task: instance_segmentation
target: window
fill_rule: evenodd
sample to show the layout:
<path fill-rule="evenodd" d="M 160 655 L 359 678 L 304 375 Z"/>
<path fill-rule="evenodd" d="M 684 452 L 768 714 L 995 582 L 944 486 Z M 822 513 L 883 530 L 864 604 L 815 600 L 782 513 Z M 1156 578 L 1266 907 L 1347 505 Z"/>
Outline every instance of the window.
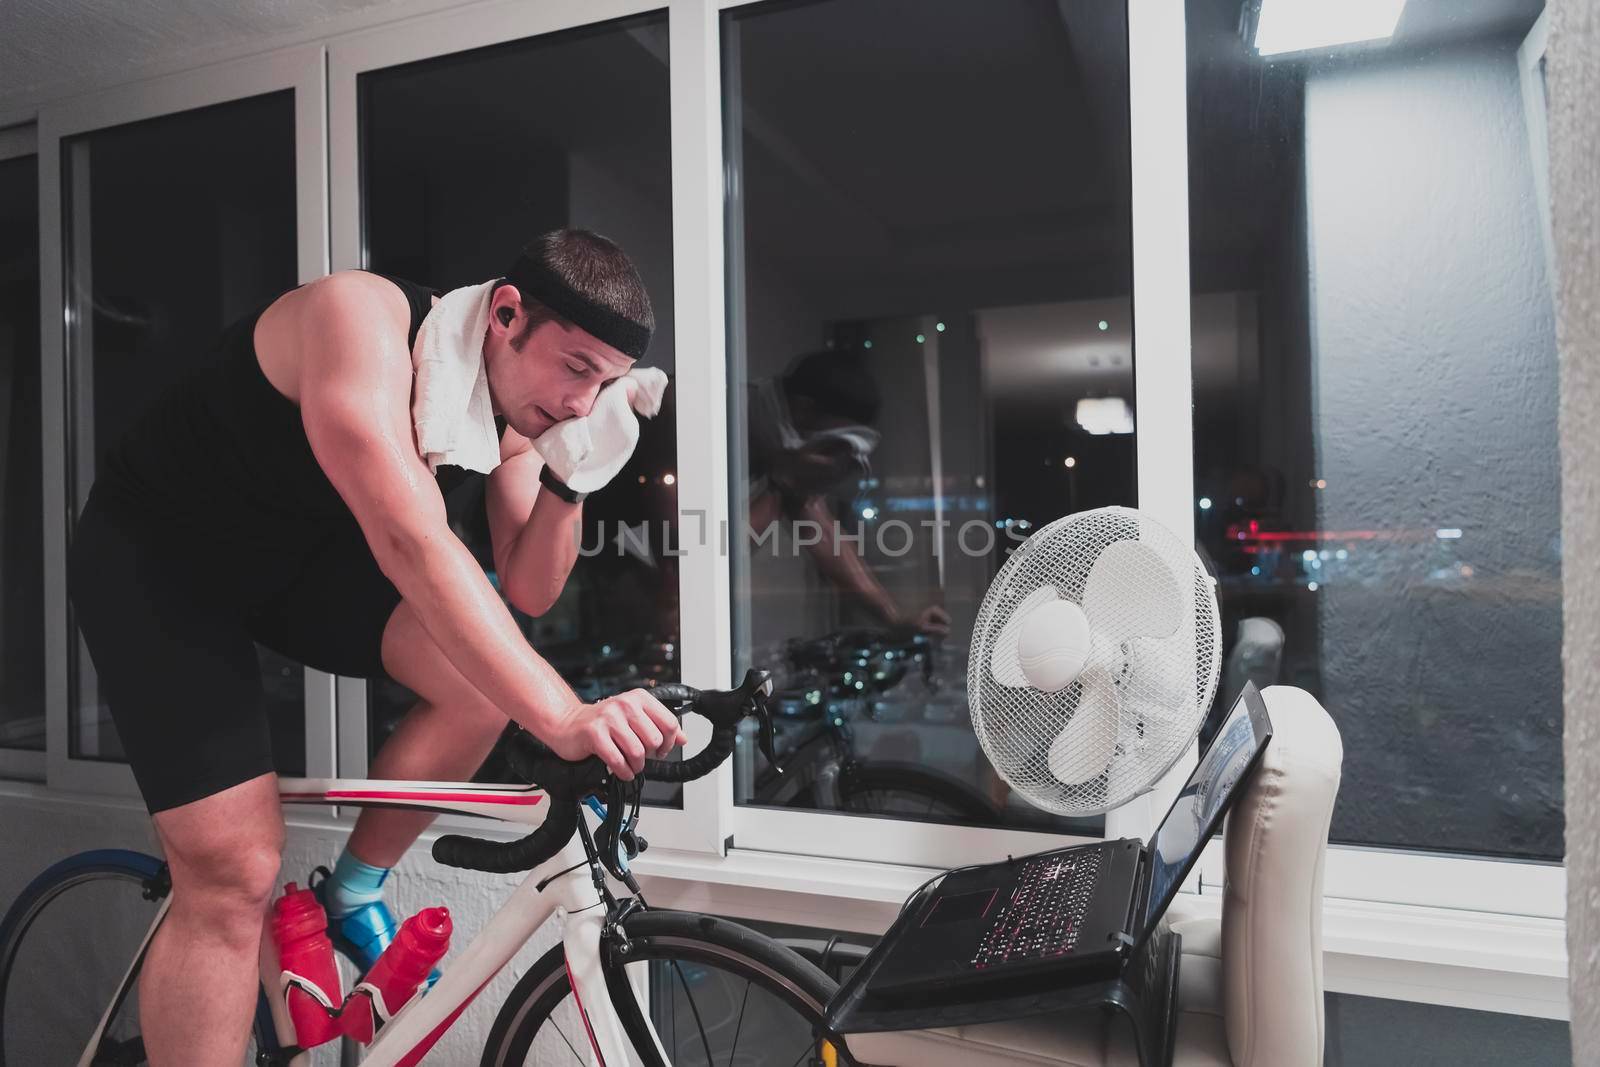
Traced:
<path fill-rule="evenodd" d="M 43 751 L 45 744 L 44 594 L 42 473 L 39 455 L 41 436 L 40 280 L 37 156 L 31 154 L 0 160 L 0 413 L 0 586 L 0 748 Z"/>
<path fill-rule="evenodd" d="M 223 328 L 274 295 L 293 287 L 297 280 L 294 94 L 283 91 L 75 135 L 62 140 L 63 257 L 67 306 L 72 446 L 70 500 L 80 508 L 93 482 L 97 459 L 165 389 L 208 362 Z M 284 774 L 304 773 L 304 669 L 264 648 L 258 648 L 277 765 Z M 91 659 L 79 640 L 70 739 L 73 758 L 118 760 L 123 754 L 107 709 L 97 694 Z"/>
<path fill-rule="evenodd" d="M 666 17 L 656 13 L 364 73 L 357 78 L 362 140 L 362 240 L 367 268 L 446 289 L 499 277 L 534 236 L 558 227 L 586 228 L 607 236 L 626 249 L 648 287 L 658 328 L 643 363 L 674 373 L 670 134 Z M 611 484 L 585 501 L 580 557 L 558 603 L 539 619 L 513 611 L 531 643 L 587 701 L 650 682 L 677 680 L 679 647 L 675 422 L 671 389 L 659 416 L 643 422 L 635 455 Z M 447 503 L 455 529 L 488 569 L 493 567 L 481 480 L 463 485 Z M 374 753 L 416 699 L 407 689 L 386 680 L 369 686 L 369 746 Z M 647 799 L 676 803 L 680 788 L 652 782 Z M 498 778 L 510 773 L 492 757 L 481 776 Z"/>
<path fill-rule="evenodd" d="M 780 696 L 779 777 L 747 743 L 735 772 L 736 802 L 975 824 L 1098 832 L 1100 820 L 1063 821 L 1012 795 L 984 758 L 969 722 L 965 658 L 977 609 L 1007 550 L 1050 520 L 1088 507 L 1135 503 L 1127 27 L 1123 5 L 1071 0 L 1000 4 L 827 0 L 736 9 L 723 14 L 730 425 L 734 537 L 735 665 L 774 668 Z"/>
<path fill-rule="evenodd" d="M 1518 53 L 1541 6 L 1503 0 L 1467 7 L 1410 4 L 1392 39 L 1261 57 L 1239 31 L 1237 2 L 1187 2 L 1195 406 L 1196 532 L 1216 567 L 1228 651 L 1223 698 L 1247 678 L 1298 685 L 1317 695 L 1342 728 L 1345 774 L 1331 834 L 1334 841 L 1557 860 L 1562 854 L 1561 608 L 1556 357 L 1543 195 L 1543 101 L 1530 99 Z"/>

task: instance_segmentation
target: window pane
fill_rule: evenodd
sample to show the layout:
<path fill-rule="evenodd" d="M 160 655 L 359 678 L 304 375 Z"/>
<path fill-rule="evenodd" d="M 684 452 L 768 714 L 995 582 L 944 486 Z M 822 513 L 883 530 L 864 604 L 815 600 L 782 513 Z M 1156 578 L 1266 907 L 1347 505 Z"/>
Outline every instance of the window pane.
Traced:
<path fill-rule="evenodd" d="M 216 342 L 225 327 L 277 293 L 293 288 L 297 280 L 293 93 L 285 91 L 82 134 L 62 142 L 62 189 L 69 360 L 72 368 L 73 500 L 81 508 L 95 477 L 96 461 L 166 389 L 215 358 Z M 278 770 L 298 775 L 304 768 L 303 672 L 300 667 L 258 646 Z M 77 758 L 122 759 L 122 748 L 97 686 L 92 662 L 78 640 L 70 751 Z"/>
<path fill-rule="evenodd" d="M 616 241 L 633 260 L 648 288 L 658 326 L 644 364 L 674 371 L 669 87 L 665 14 L 622 20 L 364 74 L 359 80 L 366 266 L 444 290 L 501 276 L 525 244 L 543 232 L 564 227 L 591 229 Z M 671 389 L 661 415 L 643 421 L 634 456 L 609 486 L 586 500 L 580 557 L 556 606 L 537 619 L 512 610 L 528 639 L 588 701 L 638 685 L 678 679 L 678 574 L 676 557 L 675 423 Z M 465 483 L 447 502 L 454 527 L 488 570 L 493 568 L 481 480 Z M 415 701 L 413 693 L 390 681 L 369 686 L 369 725 L 373 752 Z M 676 805 L 680 787 L 651 783 L 645 797 Z M 491 757 L 479 779 L 502 779 L 510 773 L 498 757 Z"/>
<path fill-rule="evenodd" d="M 1197 529 L 1218 570 L 1228 656 L 1222 705 L 1246 678 L 1297 685 L 1316 693 L 1342 727 L 1345 776 L 1331 834 L 1336 841 L 1557 859 L 1562 855 L 1561 629 L 1556 357 L 1544 194 L 1543 100 L 1537 55 L 1518 54 L 1541 4 L 1504 0 L 1468 5 L 1408 5 L 1392 40 L 1260 57 L 1239 34 L 1236 2 L 1189 0 L 1188 12 L 1196 466 Z"/>
<path fill-rule="evenodd" d="M 36 155 L 0 161 L 0 413 L 0 586 L 0 748 L 45 749 L 43 607 L 43 512 L 39 448 L 41 439 L 39 228 Z"/>
<path fill-rule="evenodd" d="M 1135 501 L 1126 27 L 1123 4 L 1070 0 L 976 4 L 943 0 L 831 1 L 741 8 L 724 14 L 729 295 L 734 515 L 750 525 L 734 546 L 737 664 L 773 668 L 781 685 L 780 778 L 747 744 L 736 777 L 737 801 L 949 821 L 1098 831 L 1100 819 L 1069 822 L 1034 810 L 995 775 L 973 736 L 964 688 L 971 629 L 987 586 L 1012 545 L 1067 512 Z M 940 610 L 949 617 L 948 636 L 933 634 Z"/>

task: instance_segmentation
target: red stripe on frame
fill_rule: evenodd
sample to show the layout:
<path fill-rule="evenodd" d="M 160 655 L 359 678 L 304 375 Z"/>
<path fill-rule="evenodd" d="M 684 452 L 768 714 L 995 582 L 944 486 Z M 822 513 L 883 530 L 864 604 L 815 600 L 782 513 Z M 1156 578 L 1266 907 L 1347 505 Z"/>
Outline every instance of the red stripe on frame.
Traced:
<path fill-rule="evenodd" d="M 584 1024 L 590 1044 L 598 1059 L 600 1067 L 606 1067 L 606 1062 L 596 1039 L 586 1010 L 583 1005 L 577 986 L 570 969 L 570 963 L 564 959 L 564 965 L 569 981 L 569 987 L 572 991 L 574 999 L 580 1009 L 580 1016 Z"/>
<path fill-rule="evenodd" d="M 545 795 L 541 793 L 532 793 L 520 795 L 471 793 L 437 793 L 334 790 L 321 793 L 283 793 L 280 799 L 289 800 L 339 800 L 401 800 L 497 804 L 529 806 L 538 804 Z"/>
<path fill-rule="evenodd" d="M 443 1035 L 493 978 L 492 974 L 460 1004 L 451 1011 L 447 1017 L 414 1048 L 397 1062 L 397 1067 L 414 1067 Z"/>

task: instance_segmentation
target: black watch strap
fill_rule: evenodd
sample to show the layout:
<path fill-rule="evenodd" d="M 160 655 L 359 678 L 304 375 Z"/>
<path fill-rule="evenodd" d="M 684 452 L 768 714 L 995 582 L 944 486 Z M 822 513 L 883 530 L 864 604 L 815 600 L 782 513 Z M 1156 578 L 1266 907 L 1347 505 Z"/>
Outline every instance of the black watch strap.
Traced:
<path fill-rule="evenodd" d="M 561 499 L 569 503 L 578 503 L 584 500 L 588 494 L 574 490 L 557 477 L 548 465 L 544 465 L 541 469 L 539 477 L 542 485 Z"/>

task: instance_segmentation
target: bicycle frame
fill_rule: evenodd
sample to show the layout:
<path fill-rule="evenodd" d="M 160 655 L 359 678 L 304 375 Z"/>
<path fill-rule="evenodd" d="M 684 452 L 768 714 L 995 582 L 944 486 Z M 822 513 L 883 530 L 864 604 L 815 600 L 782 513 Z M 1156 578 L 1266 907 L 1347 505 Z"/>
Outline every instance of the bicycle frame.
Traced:
<path fill-rule="evenodd" d="M 361 1061 L 364 1067 L 410 1067 L 418 1062 L 489 982 L 553 914 L 564 923 L 563 939 L 569 976 L 597 1067 L 628 1067 L 634 1047 L 614 1006 L 601 960 L 601 932 L 606 917 L 605 904 L 593 882 L 583 844 L 576 835 L 559 853 L 531 871 L 466 947 L 454 953 L 432 989 L 414 998 L 383 1026 Z M 485 816 L 535 829 L 548 812 L 549 795 L 533 786 L 429 782 L 283 778 L 278 782 L 282 803 L 392 807 Z M 262 936 L 261 977 L 281 1045 L 293 1046 L 293 1030 L 284 1008 L 280 970 L 270 936 Z M 659 1063 L 669 1062 L 646 1012 L 639 1012 Z M 98 1032 L 78 1066 L 86 1067 L 98 1041 Z M 155 919 L 150 937 L 167 912 L 164 907 Z M 310 1056 L 293 1059 L 293 1067 L 304 1067 Z"/>

